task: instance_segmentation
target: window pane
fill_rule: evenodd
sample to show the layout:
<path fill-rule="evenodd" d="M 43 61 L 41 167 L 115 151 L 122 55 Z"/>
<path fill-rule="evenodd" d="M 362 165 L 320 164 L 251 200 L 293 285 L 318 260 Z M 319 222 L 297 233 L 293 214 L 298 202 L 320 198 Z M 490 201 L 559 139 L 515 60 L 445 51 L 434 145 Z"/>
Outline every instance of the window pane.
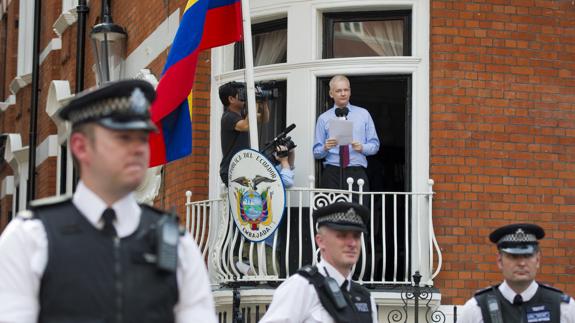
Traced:
<path fill-rule="evenodd" d="M 259 66 L 286 62 L 287 46 L 287 30 L 284 29 L 275 31 L 258 34 L 253 36 L 254 66 Z"/>
<path fill-rule="evenodd" d="M 335 22 L 333 28 L 333 58 L 346 57 L 373 56 L 403 56 L 404 47 L 404 20 L 380 20 L 378 21 L 359 21 Z"/>
<path fill-rule="evenodd" d="M 287 62 L 287 18 L 256 24 L 252 26 L 252 38 L 254 66 L 260 66 Z M 245 67 L 243 42 L 236 42 L 234 50 L 234 69 L 242 69 Z"/>
<path fill-rule="evenodd" d="M 262 89 L 269 93 L 273 93 L 273 96 L 268 100 L 268 104 L 270 115 L 269 123 L 259 124 L 258 129 L 260 150 L 277 135 L 285 129 L 286 125 L 286 106 L 287 102 L 286 95 L 286 89 L 287 81 L 272 81 L 270 82 L 264 82 Z"/>

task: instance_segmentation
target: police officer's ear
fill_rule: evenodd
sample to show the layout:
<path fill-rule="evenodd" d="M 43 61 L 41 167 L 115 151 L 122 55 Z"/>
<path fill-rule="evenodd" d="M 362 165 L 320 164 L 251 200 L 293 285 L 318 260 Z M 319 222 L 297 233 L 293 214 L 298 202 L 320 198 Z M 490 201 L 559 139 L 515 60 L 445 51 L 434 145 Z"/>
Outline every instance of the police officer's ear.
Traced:
<path fill-rule="evenodd" d="M 88 145 L 91 145 L 94 139 L 93 128 L 86 127 L 80 131 L 73 131 L 70 136 L 69 142 L 70 148 L 72 155 L 76 161 L 80 164 L 84 161 L 88 159 Z"/>
<path fill-rule="evenodd" d="M 321 227 L 317 229 L 317 232 L 315 236 L 316 245 L 317 245 L 319 250 L 323 250 L 324 249 L 323 246 L 325 245 L 324 241 L 323 230 Z"/>
<path fill-rule="evenodd" d="M 497 254 L 497 264 L 499 269 L 501 270 L 503 269 L 502 260 L 502 254 L 503 253 L 499 252 Z"/>

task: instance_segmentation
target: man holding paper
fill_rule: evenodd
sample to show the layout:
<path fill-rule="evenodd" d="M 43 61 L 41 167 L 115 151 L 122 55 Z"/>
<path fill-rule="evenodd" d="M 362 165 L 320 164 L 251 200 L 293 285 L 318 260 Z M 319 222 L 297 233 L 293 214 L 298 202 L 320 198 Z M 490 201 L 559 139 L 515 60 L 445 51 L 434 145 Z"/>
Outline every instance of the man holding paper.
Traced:
<path fill-rule="evenodd" d="M 323 159 L 324 168 L 320 182 L 320 187 L 342 189 L 347 188 L 346 179 L 350 177 L 354 178 L 354 183 L 360 178 L 366 181 L 362 190 L 369 191 L 369 183 L 366 172 L 367 164 L 366 156 L 374 155 L 378 152 L 380 144 L 372 118 L 366 109 L 349 104 L 351 93 L 349 79 L 343 75 L 335 75 L 330 81 L 329 95 L 334 101 L 334 106 L 319 116 L 316 125 L 313 151 L 315 159 Z M 353 189 L 357 189 L 356 183 Z"/>

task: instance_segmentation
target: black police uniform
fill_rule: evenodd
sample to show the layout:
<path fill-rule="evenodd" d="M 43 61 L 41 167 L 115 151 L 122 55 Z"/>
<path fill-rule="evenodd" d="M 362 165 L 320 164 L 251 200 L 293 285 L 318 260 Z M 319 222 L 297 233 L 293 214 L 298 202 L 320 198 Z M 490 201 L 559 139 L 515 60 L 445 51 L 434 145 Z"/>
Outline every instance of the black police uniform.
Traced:
<path fill-rule="evenodd" d="M 319 318 L 317 299 L 333 321 L 340 323 L 349 323 L 353 322 L 364 323 L 373 322 L 377 312 L 369 291 L 364 287 L 343 277 L 343 287 L 331 275 L 342 276 L 323 258 L 317 266 L 305 266 L 280 286 L 274 295 L 274 298 L 266 314 L 262 319 L 261 323 L 283 322 L 289 318 L 293 320 L 306 320 L 312 316 L 314 321 L 319 320 L 323 321 L 328 320 L 325 316 Z M 338 202 L 316 210 L 315 215 L 317 227 L 326 226 L 336 230 L 366 232 L 365 222 L 369 215 L 368 209 L 356 203 Z M 318 298 L 310 297 L 313 292 Z M 296 306 L 298 313 L 292 313 Z M 351 286 L 346 286 L 347 282 Z M 295 319 L 292 315 L 297 315 Z"/>
<path fill-rule="evenodd" d="M 481 310 L 483 322 L 488 323 L 517 322 L 525 323 L 530 322 L 548 322 L 557 323 L 561 322 L 561 303 L 569 303 L 570 297 L 555 288 L 538 283 L 536 293 L 529 299 L 524 301 L 520 294 L 516 294 L 512 303 L 501 293 L 500 284 L 479 291 L 473 296 Z M 490 233 L 490 240 L 497 245 L 500 252 L 516 255 L 532 255 L 538 251 L 538 240 L 544 237 L 544 230 L 537 225 L 520 223 L 504 226 Z"/>
<path fill-rule="evenodd" d="M 48 262 L 41 280 L 39 300 L 41 306 L 38 322 L 95 322 L 99 319 L 103 322 L 174 322 L 173 309 L 178 300 L 178 289 L 175 271 L 160 271 L 155 264 L 145 260 L 145 255 L 156 254 L 156 245 L 149 239 L 163 213 L 148 206 L 143 206 L 139 225 L 136 231 L 127 237 L 119 238 L 110 236 L 89 223 L 71 201 L 69 199 L 56 203 L 32 208 L 34 216 L 41 220 L 46 231 L 48 243 Z M 143 293 L 141 287 L 145 285 L 146 290 L 155 291 L 152 293 Z"/>
<path fill-rule="evenodd" d="M 33 203 L 30 210 L 24 211 L 10 224 L 0 238 L 0 289 L 4 288 L 0 294 L 0 321 L 4 322 L 79 323 L 141 323 L 186 321 L 217 323 L 208 277 L 200 251 L 189 235 L 182 235 L 175 217 L 148 206 L 139 205 L 131 193 L 109 205 L 85 181 L 80 181 L 72 198 L 51 198 L 41 204 Z M 80 94 L 58 112 L 61 118 L 71 122 L 73 131 L 82 131 L 78 127 L 88 123 L 118 131 L 152 131 L 156 129 L 150 117 L 149 108 L 156 94 L 152 84 L 139 80 L 125 80 L 107 84 L 95 90 Z M 183 282 L 178 287 L 178 278 Z M 14 283 L 8 281 L 12 277 Z"/>

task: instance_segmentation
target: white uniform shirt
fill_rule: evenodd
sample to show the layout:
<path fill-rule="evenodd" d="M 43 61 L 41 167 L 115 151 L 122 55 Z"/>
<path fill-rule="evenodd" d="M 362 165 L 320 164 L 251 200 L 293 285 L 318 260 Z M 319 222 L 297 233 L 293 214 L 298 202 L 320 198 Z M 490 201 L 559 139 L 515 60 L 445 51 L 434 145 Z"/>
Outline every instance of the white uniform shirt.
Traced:
<path fill-rule="evenodd" d="M 305 278 L 299 274 L 295 274 L 290 277 L 278 287 L 273 296 L 272 302 L 260 323 L 333 323 L 334 321 L 331 316 L 324 308 L 313 285 Z M 340 287 L 344 280 L 351 280 L 351 274 L 347 277 L 343 276 L 332 266 L 322 259 L 317 266 L 318 271 L 326 277 L 326 269 L 330 277 L 334 278 Z M 377 323 L 377 309 L 373 297 L 370 297 L 371 302 L 373 322 Z"/>
<path fill-rule="evenodd" d="M 475 297 L 473 297 L 467 301 L 457 318 L 457 323 L 484 323 L 483 319 L 480 306 L 479 306 Z M 560 306 L 560 323 L 575 323 L 575 302 L 573 298 L 571 298 L 569 303 L 562 302 Z M 508 302 L 513 303 L 513 300 L 516 294 L 505 281 L 497 288 Z M 527 289 L 521 293 L 522 299 L 526 302 L 530 300 L 536 293 L 539 285 L 534 280 Z"/>
<path fill-rule="evenodd" d="M 40 282 L 48 261 L 47 238 L 46 232 L 40 220 L 28 220 L 17 218 L 10 222 L 0 237 L 0 322 L 5 323 L 9 322 L 28 323 L 37 322 L 40 308 L 39 299 Z M 180 238 L 178 253 L 177 279 L 179 290 L 179 300 L 174 308 L 175 322 L 217 322 L 208 276 L 201 254 L 196 244 L 188 233 Z M 128 236 L 135 232 L 140 222 L 141 210 L 133 195 L 129 194 L 112 205 L 118 217 L 114 224 L 119 238 Z M 72 200 L 74 204 L 92 225 L 99 229 L 103 228 L 103 222 L 100 218 L 107 205 L 80 181 Z"/>

